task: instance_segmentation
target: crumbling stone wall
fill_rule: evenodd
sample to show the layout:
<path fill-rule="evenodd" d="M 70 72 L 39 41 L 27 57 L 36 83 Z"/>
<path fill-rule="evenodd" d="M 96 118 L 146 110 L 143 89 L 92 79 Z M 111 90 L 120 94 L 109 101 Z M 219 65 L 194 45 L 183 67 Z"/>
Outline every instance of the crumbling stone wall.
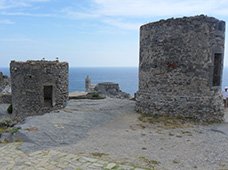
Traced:
<path fill-rule="evenodd" d="M 141 26 L 140 31 L 140 53 L 139 76 L 139 89 L 136 95 L 136 110 L 145 114 L 158 115 L 169 115 L 194 118 L 203 121 L 222 121 L 224 114 L 221 91 L 221 81 L 223 65 L 224 52 L 225 22 L 211 17 L 200 15 L 200 16 L 163 20 Z"/>
<path fill-rule="evenodd" d="M 64 62 L 54 61 L 45 61 L 33 61 L 21 62 L 11 61 L 10 66 L 11 79 L 12 91 L 12 97 L 13 113 L 21 117 L 35 115 L 44 113 L 53 110 L 65 107 L 68 99 L 68 63 Z"/>

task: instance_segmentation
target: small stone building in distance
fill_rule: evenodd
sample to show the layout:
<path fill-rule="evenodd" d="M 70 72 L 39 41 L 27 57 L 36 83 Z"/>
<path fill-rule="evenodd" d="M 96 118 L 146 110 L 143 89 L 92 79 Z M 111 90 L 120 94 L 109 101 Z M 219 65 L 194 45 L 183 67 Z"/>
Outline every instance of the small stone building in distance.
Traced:
<path fill-rule="evenodd" d="M 218 122 L 223 120 L 224 114 L 224 110 L 222 101 L 221 88 L 223 66 L 224 52 L 225 26 L 225 22 L 212 17 L 201 15 L 199 16 L 178 18 L 176 19 L 169 19 L 151 23 L 141 26 L 140 31 L 140 53 L 139 76 L 139 89 L 136 95 L 136 110 L 142 113 L 154 115 L 166 115 L 186 117 L 196 119 L 201 121 Z"/>
<path fill-rule="evenodd" d="M 21 62 L 11 61 L 10 66 L 11 79 L 12 89 L 12 101 L 13 111 L 17 116 L 22 117 L 28 116 L 37 115 L 57 109 L 65 107 L 68 99 L 68 63 L 64 62 L 54 61 L 48 61 L 43 60 L 39 61 L 31 61 Z"/>

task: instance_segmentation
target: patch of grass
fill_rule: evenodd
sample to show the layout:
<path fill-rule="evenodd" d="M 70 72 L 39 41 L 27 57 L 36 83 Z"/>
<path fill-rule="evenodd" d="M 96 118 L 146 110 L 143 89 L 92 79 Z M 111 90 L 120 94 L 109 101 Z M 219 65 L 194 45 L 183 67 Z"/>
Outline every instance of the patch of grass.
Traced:
<path fill-rule="evenodd" d="M 104 168 L 104 170 L 120 170 L 118 165 L 116 165 L 116 166 L 110 169 L 108 168 Z M 122 169 L 121 168 L 121 170 L 122 170 Z"/>
<path fill-rule="evenodd" d="M 76 168 L 76 170 L 83 170 L 80 168 Z"/>
<path fill-rule="evenodd" d="M 105 99 L 105 96 L 101 95 L 100 94 L 96 92 L 91 92 L 93 93 L 88 93 L 87 96 L 89 99 Z"/>
<path fill-rule="evenodd" d="M 117 165 L 118 164 L 119 165 L 119 169 L 117 170 L 123 170 L 121 167 L 121 165 L 127 165 L 132 167 L 132 170 L 134 169 L 138 169 L 137 168 L 139 169 L 150 170 L 156 170 L 153 168 L 149 168 L 148 166 L 144 165 L 141 164 L 143 163 L 138 164 L 137 162 L 131 162 L 124 160 L 126 161 L 121 160 L 123 161 L 118 161 Z"/>
<path fill-rule="evenodd" d="M 99 94 L 100 93 L 93 92 L 91 93 L 89 93 L 85 95 L 77 96 L 72 96 L 68 98 L 70 99 L 90 99 L 94 100 L 105 99 L 106 97 Z"/>
<path fill-rule="evenodd" d="M 0 134 L 4 133 L 6 130 L 6 128 L 0 128 Z"/>
<path fill-rule="evenodd" d="M 139 157 L 139 159 L 146 163 L 148 167 L 153 168 L 151 169 L 155 169 L 155 166 L 157 166 L 161 163 L 159 161 L 155 160 L 150 160 L 147 158 L 143 156 Z"/>
<path fill-rule="evenodd" d="M 138 119 L 143 122 L 145 123 L 149 123 L 159 125 L 160 127 L 169 129 L 182 128 L 192 127 L 196 122 L 192 121 L 193 120 L 178 117 L 164 116 L 159 116 L 157 115 L 151 116 L 143 114 L 141 114 L 141 115 Z"/>
<path fill-rule="evenodd" d="M 97 93 L 93 93 L 92 96 L 94 98 L 98 98 L 99 96 L 99 94 Z"/>
<path fill-rule="evenodd" d="M 10 127 L 12 128 L 8 128 L 7 131 L 8 132 L 12 134 L 14 134 L 18 132 L 21 128 L 19 127 Z"/>
<path fill-rule="evenodd" d="M 4 141 L 0 141 L 1 144 L 8 144 L 10 142 L 6 139 L 2 140 Z"/>
<path fill-rule="evenodd" d="M 105 96 L 101 95 L 100 94 L 96 92 L 91 92 L 93 93 L 89 93 L 86 95 L 88 98 L 89 99 L 95 100 L 100 99 L 105 99 Z"/>
<path fill-rule="evenodd" d="M 21 139 L 15 139 L 14 143 L 15 142 L 22 143 L 24 141 Z"/>
<path fill-rule="evenodd" d="M 18 132 L 21 128 L 19 127 L 9 127 L 5 128 L 1 127 L 0 130 L 0 134 L 5 133 L 11 133 L 12 135 Z"/>
<path fill-rule="evenodd" d="M 91 153 L 92 156 L 102 158 L 100 157 L 107 156 L 109 155 L 105 153 L 96 152 Z"/>

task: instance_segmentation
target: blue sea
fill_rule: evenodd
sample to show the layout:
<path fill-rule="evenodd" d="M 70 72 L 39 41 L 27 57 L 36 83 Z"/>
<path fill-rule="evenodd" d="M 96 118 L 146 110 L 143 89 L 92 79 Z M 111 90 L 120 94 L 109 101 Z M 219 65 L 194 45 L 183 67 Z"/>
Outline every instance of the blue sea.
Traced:
<path fill-rule="evenodd" d="M 108 67 L 109 68 L 70 68 L 69 73 L 69 90 L 70 92 L 75 91 L 83 91 L 85 90 L 85 86 L 84 81 L 85 83 L 85 78 L 87 75 L 91 78 L 92 82 L 92 84 L 96 84 L 100 82 L 112 82 L 119 83 L 121 90 L 130 93 L 132 96 L 138 89 L 138 68 L 136 67 L 116 67 L 112 68 Z M 222 88 L 223 90 L 225 86 L 228 86 L 228 67 L 225 67 L 223 71 L 223 75 Z M 7 75 L 9 75 L 9 69 L 7 68 L 0 68 L 0 71 Z"/>
<path fill-rule="evenodd" d="M 120 87 L 121 90 L 129 93 L 132 95 L 137 91 L 138 87 L 138 68 L 134 67 L 122 67 L 118 68 L 70 68 L 69 73 L 69 91 L 84 91 L 85 89 L 85 79 L 87 75 L 91 78 L 92 84 L 96 84 L 102 82 L 112 82 L 119 83 Z"/>
<path fill-rule="evenodd" d="M 85 91 L 85 79 L 87 75 L 91 78 L 92 84 L 96 84 L 100 82 L 112 82 L 119 83 L 120 87 L 122 91 L 130 93 L 132 95 L 137 91 L 138 87 L 138 68 L 136 67 L 109 67 L 105 68 L 99 67 L 101 68 L 70 68 L 69 71 L 69 90 L 70 92 L 75 91 Z M 0 68 L 0 71 L 9 76 L 9 69 L 7 68 Z"/>

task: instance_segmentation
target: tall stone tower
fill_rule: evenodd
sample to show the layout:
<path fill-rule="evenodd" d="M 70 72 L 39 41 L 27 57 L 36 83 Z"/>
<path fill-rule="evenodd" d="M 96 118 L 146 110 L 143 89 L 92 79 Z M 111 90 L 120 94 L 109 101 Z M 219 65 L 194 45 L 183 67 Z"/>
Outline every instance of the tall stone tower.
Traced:
<path fill-rule="evenodd" d="M 154 115 L 167 115 L 193 118 L 202 121 L 223 121 L 224 111 L 222 100 L 221 88 L 224 53 L 225 22 L 212 17 L 201 15 L 200 16 L 163 20 L 151 23 L 141 26 L 140 31 L 140 53 L 139 76 L 139 89 L 136 95 L 136 110 L 142 113 Z"/>

